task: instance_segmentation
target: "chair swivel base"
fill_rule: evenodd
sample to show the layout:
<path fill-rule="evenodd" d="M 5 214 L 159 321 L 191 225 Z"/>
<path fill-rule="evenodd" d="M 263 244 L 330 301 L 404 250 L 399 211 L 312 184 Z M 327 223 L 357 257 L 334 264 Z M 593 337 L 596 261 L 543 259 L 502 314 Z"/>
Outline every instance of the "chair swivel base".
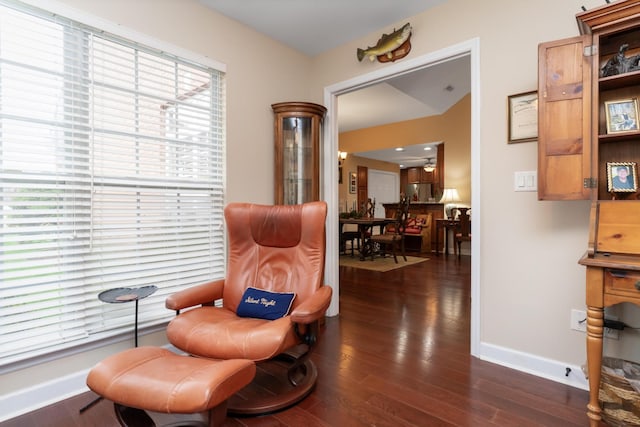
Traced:
<path fill-rule="evenodd" d="M 240 416 L 252 416 L 268 414 L 285 409 L 301 401 L 311 393 L 317 381 L 318 375 L 316 367 L 310 359 L 300 366 L 301 378 L 297 380 L 297 385 L 292 385 L 287 378 L 288 369 L 297 358 L 290 354 L 282 354 L 276 358 L 266 361 L 257 363 L 256 375 L 253 381 L 227 400 L 227 411 L 229 415 Z"/>
<path fill-rule="evenodd" d="M 210 409 L 208 417 L 203 414 L 192 414 L 188 415 L 180 414 L 167 414 L 153 413 L 153 418 L 150 414 L 150 412 L 135 408 L 128 407 L 114 402 L 114 410 L 119 424 L 124 427 L 201 427 L 222 426 L 226 417 L 225 407 Z"/>

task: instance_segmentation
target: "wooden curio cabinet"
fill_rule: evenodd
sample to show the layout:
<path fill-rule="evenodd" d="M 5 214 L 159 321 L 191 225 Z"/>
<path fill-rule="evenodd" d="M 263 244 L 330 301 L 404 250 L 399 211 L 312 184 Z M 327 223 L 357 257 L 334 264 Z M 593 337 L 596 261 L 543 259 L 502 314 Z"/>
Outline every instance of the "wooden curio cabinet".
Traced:
<path fill-rule="evenodd" d="M 311 201 L 319 200 L 320 188 L 320 143 L 322 122 L 327 108 L 317 104 L 302 102 L 285 102 L 271 105 L 275 115 L 274 122 L 275 150 L 275 204 L 299 204 Z"/>
<path fill-rule="evenodd" d="M 587 346 L 587 363 L 590 398 L 587 407 L 591 427 L 598 427 L 602 418 L 609 423 L 619 420 L 610 412 L 602 410 L 599 402 L 603 341 L 604 308 L 622 302 L 640 303 L 640 193 L 637 186 L 626 188 L 613 179 L 613 170 L 622 164 L 630 169 L 632 182 L 637 182 L 640 162 L 640 130 L 638 111 L 640 100 L 640 0 L 621 0 L 579 13 L 576 17 L 581 36 L 570 39 L 544 43 L 539 46 L 539 99 L 538 192 L 540 200 L 565 200 L 588 199 L 592 201 L 587 251 L 578 263 L 586 267 Z"/>

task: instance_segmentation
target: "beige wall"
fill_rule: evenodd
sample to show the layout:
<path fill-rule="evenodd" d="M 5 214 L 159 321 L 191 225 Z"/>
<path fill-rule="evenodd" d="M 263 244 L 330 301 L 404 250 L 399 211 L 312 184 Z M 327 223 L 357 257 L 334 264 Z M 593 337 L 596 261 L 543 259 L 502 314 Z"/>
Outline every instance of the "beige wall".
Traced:
<path fill-rule="evenodd" d="M 461 204 L 471 205 L 471 171 L 470 138 L 471 119 L 470 114 L 471 96 L 467 95 L 442 115 L 428 117 L 358 130 L 339 133 L 339 149 L 348 153 L 367 151 L 432 142 L 443 141 L 445 146 L 445 187 L 458 189 L 461 199 Z"/>
<path fill-rule="evenodd" d="M 603 4 L 602 0 L 487 0 L 481 1 L 449 0 L 443 4 L 408 20 L 413 25 L 412 51 L 406 60 L 475 38 L 480 42 L 480 159 L 480 180 L 471 184 L 479 188 L 482 217 L 479 227 L 482 236 L 480 248 L 480 336 L 483 346 L 560 363 L 579 365 L 585 361 L 585 335 L 569 330 L 570 309 L 584 307 L 584 269 L 576 263 L 587 247 L 589 202 L 539 202 L 535 193 L 517 193 L 513 191 L 513 172 L 521 170 L 536 170 L 537 143 L 507 144 L 506 100 L 508 95 L 535 89 L 537 85 L 537 46 L 539 42 L 578 35 L 575 16 L 583 4 L 588 8 Z M 227 64 L 227 187 L 228 201 L 273 202 L 272 103 L 290 100 L 305 100 L 322 103 L 324 88 L 386 66 L 355 59 L 356 48 L 371 45 L 387 27 L 312 59 L 306 57 L 203 7 L 196 0 L 63 0 L 69 5 L 204 55 Z M 104 356 L 120 349 L 123 345 L 104 348 L 5 375 L 0 382 L 0 394 L 6 394 L 87 368 Z"/>

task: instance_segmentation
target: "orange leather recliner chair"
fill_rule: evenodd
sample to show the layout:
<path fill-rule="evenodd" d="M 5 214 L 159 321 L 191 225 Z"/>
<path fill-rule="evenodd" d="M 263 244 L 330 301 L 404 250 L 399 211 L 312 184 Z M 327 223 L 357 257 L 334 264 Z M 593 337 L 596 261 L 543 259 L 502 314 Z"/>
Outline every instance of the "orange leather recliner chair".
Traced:
<path fill-rule="evenodd" d="M 224 213 L 228 234 L 228 257 L 226 278 L 196 286 L 174 294 L 166 300 L 166 307 L 180 313 L 167 325 L 168 340 L 179 349 L 196 356 L 217 359 L 248 359 L 260 363 L 255 381 L 229 400 L 228 409 L 230 413 L 245 415 L 266 413 L 285 408 L 301 400 L 310 393 L 317 379 L 317 370 L 308 357 L 317 339 L 319 323 L 330 303 L 332 288 L 323 284 L 325 256 L 325 224 L 327 207 L 325 202 L 312 202 L 300 205 L 271 206 L 232 202 L 225 209 Z M 279 297 L 294 294 L 289 307 L 284 301 L 285 311 L 271 320 L 272 314 L 254 313 L 253 309 L 272 309 L 281 302 Z M 267 296 L 256 296 L 253 292 L 268 291 Z M 250 391 L 250 387 L 261 387 L 260 391 Z M 288 380 L 275 380 L 284 375 Z"/>

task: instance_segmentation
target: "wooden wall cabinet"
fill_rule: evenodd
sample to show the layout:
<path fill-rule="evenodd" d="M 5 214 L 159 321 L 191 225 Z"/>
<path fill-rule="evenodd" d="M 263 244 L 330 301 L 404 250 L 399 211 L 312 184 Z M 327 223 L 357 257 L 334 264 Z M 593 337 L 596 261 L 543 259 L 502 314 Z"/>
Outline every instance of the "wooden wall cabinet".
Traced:
<path fill-rule="evenodd" d="M 638 199 L 638 193 L 609 193 L 607 185 L 607 162 L 631 162 L 640 163 L 640 128 L 636 116 L 634 130 L 608 131 L 604 104 L 611 101 L 630 100 L 640 103 L 640 69 L 611 76 L 603 76 L 602 67 L 611 59 L 617 56 L 622 44 L 629 45 L 624 55 L 629 58 L 640 54 L 640 0 L 623 0 L 576 15 L 581 36 L 563 40 L 539 44 L 539 67 L 538 102 L 539 122 L 538 167 L 538 195 L 540 200 L 575 200 L 582 199 L 603 200 Z"/>
<path fill-rule="evenodd" d="M 413 184 L 420 183 L 435 183 L 435 171 L 425 171 L 423 167 L 411 167 L 406 169 L 407 179 L 407 183 Z"/>
<path fill-rule="evenodd" d="M 422 167 L 411 167 L 406 169 L 407 171 L 407 175 L 408 183 L 413 184 L 420 183 L 424 183 L 427 181 L 424 181 L 423 172 L 424 172 Z"/>
<path fill-rule="evenodd" d="M 405 192 L 408 184 L 409 184 L 408 179 L 408 174 L 407 169 L 401 169 L 400 172 L 400 185 L 399 192 L 401 193 Z"/>
<path fill-rule="evenodd" d="M 424 171 L 424 167 L 413 167 L 405 168 L 400 170 L 400 187 L 399 191 L 402 193 L 405 192 L 408 184 L 430 183 L 433 184 L 432 192 L 435 197 L 441 195 L 444 189 L 445 152 L 445 143 L 440 143 L 437 147 L 436 168 L 430 172 Z"/>
<path fill-rule="evenodd" d="M 324 106 L 316 104 L 303 102 L 285 102 L 271 105 L 274 113 L 275 161 L 275 190 L 274 194 L 275 204 L 297 204 L 319 200 L 320 188 L 320 149 L 321 127 L 326 110 Z"/>
<path fill-rule="evenodd" d="M 538 101 L 538 199 L 543 200 L 571 200 L 588 199 L 591 191 L 589 187 L 584 185 L 586 179 L 591 177 L 590 135 L 591 97 L 591 65 L 589 59 L 583 56 L 584 48 L 590 44 L 586 37 L 578 37 L 569 39 L 539 44 Z"/>
<path fill-rule="evenodd" d="M 421 172 L 421 179 L 423 183 L 431 183 L 435 182 L 435 169 L 432 171 L 426 171 L 425 172 L 424 167 Z"/>

